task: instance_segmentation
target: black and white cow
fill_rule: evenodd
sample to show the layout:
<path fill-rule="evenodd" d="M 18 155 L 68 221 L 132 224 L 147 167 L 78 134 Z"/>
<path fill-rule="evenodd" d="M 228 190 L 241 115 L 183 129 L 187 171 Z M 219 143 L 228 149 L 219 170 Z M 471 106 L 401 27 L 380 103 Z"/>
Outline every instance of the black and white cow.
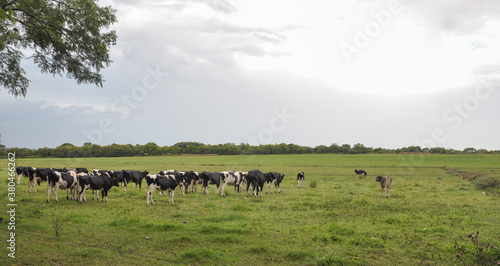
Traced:
<path fill-rule="evenodd" d="M 363 177 L 366 177 L 367 173 L 367 172 L 361 169 L 360 170 L 356 169 L 354 171 L 357 175 L 358 179 L 360 175 L 363 175 Z"/>
<path fill-rule="evenodd" d="M 283 179 L 285 175 L 275 172 L 269 172 L 265 174 L 266 178 L 267 185 L 266 188 L 266 194 L 268 194 L 268 190 L 270 186 L 271 188 L 271 195 L 273 192 L 273 188 L 276 187 L 277 189 L 276 193 L 281 193 L 280 190 L 280 184 Z"/>
<path fill-rule="evenodd" d="M 156 188 L 156 190 L 160 191 L 160 196 L 162 192 L 167 191 L 168 203 L 174 203 L 175 190 L 178 185 L 178 181 L 176 179 L 175 175 L 170 174 L 166 175 L 157 174 L 155 175 L 146 175 L 145 179 L 148 186 L 148 190 L 146 194 L 147 200 L 147 206 L 149 206 L 149 200 L 154 206 L 153 196 L 153 192 Z"/>
<path fill-rule="evenodd" d="M 18 183 L 19 185 L 21 181 L 21 177 L 29 177 L 29 175 L 28 171 L 30 167 L 26 167 L 20 166 L 16 168 L 16 172 L 18 175 Z"/>
<path fill-rule="evenodd" d="M 205 194 L 209 194 L 208 189 L 208 185 L 211 184 L 215 184 L 217 188 L 217 193 L 219 193 L 219 189 L 221 184 L 221 179 L 219 173 L 217 173 L 205 171 L 206 172 L 204 172 L 200 174 L 200 178 L 203 182 L 203 193 Z"/>
<path fill-rule="evenodd" d="M 138 186 L 140 189 L 142 185 L 142 181 L 149 172 L 147 171 L 139 172 L 141 171 L 127 170 L 123 170 L 123 175 L 127 183 L 127 184 L 131 182 Z"/>
<path fill-rule="evenodd" d="M 36 194 L 35 180 L 39 186 L 42 181 L 48 181 L 48 177 L 51 172 L 53 172 L 54 171 L 50 168 L 38 168 L 30 167 L 28 170 L 28 174 L 29 182 L 28 180 L 29 191 L 31 194 L 31 186 Z"/>
<path fill-rule="evenodd" d="M 76 194 L 78 190 L 78 182 L 77 175 L 75 171 L 60 172 L 56 171 L 52 171 L 48 176 L 47 197 L 47 203 L 49 203 L 49 199 L 51 192 L 54 194 L 55 200 L 56 202 L 60 202 L 58 200 L 57 193 L 59 189 L 63 189 L 67 190 L 67 199 L 69 199 L 68 190 L 71 190 L 71 199 L 76 201 Z"/>
<path fill-rule="evenodd" d="M 243 183 L 245 176 L 244 172 L 239 171 L 235 172 L 232 172 L 224 171 L 220 173 L 221 182 L 221 196 L 224 197 L 226 196 L 225 191 L 226 184 L 227 185 L 234 185 L 235 194 L 239 194 L 240 188 L 244 182 Z"/>
<path fill-rule="evenodd" d="M 186 193 L 192 193 L 193 191 L 193 187 L 197 179 L 198 181 L 199 179 L 199 177 L 195 172 L 191 171 L 187 171 L 184 173 L 185 189 Z"/>
<path fill-rule="evenodd" d="M 79 199 L 80 202 L 84 201 L 87 202 L 85 192 L 89 188 L 95 191 L 101 191 L 102 201 L 108 202 L 107 194 L 110 189 L 114 186 L 118 187 L 119 185 L 117 179 L 108 175 L 104 175 L 98 176 L 92 174 L 90 175 L 86 175 L 78 176 L 79 183 L 81 188 Z"/>
<path fill-rule="evenodd" d="M 197 194 L 197 188 L 198 184 L 203 184 L 203 180 L 200 177 L 200 173 L 196 172 L 192 172 L 193 174 L 193 180 L 192 178 L 190 187 L 191 186 L 190 192 L 196 192 Z"/>
<path fill-rule="evenodd" d="M 303 172 L 301 172 L 297 174 L 298 186 L 298 188 L 303 188 L 303 182 L 305 178 L 305 173 Z"/>
<path fill-rule="evenodd" d="M 246 187 L 247 195 L 248 198 L 249 194 L 249 188 L 251 184 L 253 188 L 253 193 L 255 197 L 259 197 L 258 196 L 260 190 L 260 197 L 262 197 L 262 193 L 263 187 L 266 181 L 266 177 L 264 173 L 257 169 L 249 171 L 246 177 L 247 183 Z"/>

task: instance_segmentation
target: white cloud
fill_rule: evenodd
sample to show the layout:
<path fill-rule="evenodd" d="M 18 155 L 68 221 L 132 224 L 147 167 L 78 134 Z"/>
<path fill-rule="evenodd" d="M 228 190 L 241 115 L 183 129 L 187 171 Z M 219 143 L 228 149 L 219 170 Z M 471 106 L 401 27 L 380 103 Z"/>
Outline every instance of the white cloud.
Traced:
<path fill-rule="evenodd" d="M 21 121 L 36 121 L 38 125 L 57 123 L 59 131 L 41 135 L 25 131 L 17 136 L 10 128 L 2 140 L 9 146 L 55 146 L 64 142 L 81 142 L 83 131 L 94 129 L 101 119 L 110 119 L 117 128 L 104 136 L 103 143 L 145 143 L 153 141 L 161 145 L 170 145 L 178 141 L 199 141 L 209 143 L 244 142 L 269 125 L 273 108 L 287 107 L 298 117 L 287 128 L 274 136 L 273 142 L 291 142 L 304 145 L 363 143 L 368 146 L 396 147 L 415 145 L 415 139 L 426 138 L 435 127 L 450 128 L 441 118 L 444 111 L 468 96 L 465 91 L 473 89 L 477 78 L 487 75 L 498 75 L 499 14 L 500 6 L 492 1 L 469 2 L 456 0 L 452 1 L 262 1 L 160 0 L 146 1 L 103 1 L 117 9 L 118 23 L 114 26 L 119 36 L 117 45 L 111 48 L 112 65 L 103 71 L 105 81 L 104 88 L 87 85 L 77 85 L 73 80 L 41 74 L 33 65 L 26 68 L 32 82 L 26 99 L 15 99 L 5 95 L 1 96 L 2 132 Z M 494 132 L 495 126 L 490 122 L 499 109 L 484 102 L 460 130 L 447 131 L 450 140 L 442 146 L 456 147 L 480 145 L 486 148 L 498 149 L 498 142 L 485 132 Z M 148 76 L 147 67 L 159 66 L 165 77 L 157 88 L 151 91 L 130 111 L 125 119 L 113 103 L 129 95 Z M 348 62 L 340 47 L 342 43 L 353 45 L 360 31 L 370 38 Z M 390 3 L 399 3 L 402 9 L 381 21 L 379 16 L 390 10 Z M 12 112 L 15 102 L 22 102 L 23 112 Z M 62 123 L 71 128 L 71 137 L 63 131 Z M 499 89 L 490 98 L 496 99 Z M 224 131 L 224 126 L 234 129 Z M 378 31 L 374 23 L 380 23 Z"/>

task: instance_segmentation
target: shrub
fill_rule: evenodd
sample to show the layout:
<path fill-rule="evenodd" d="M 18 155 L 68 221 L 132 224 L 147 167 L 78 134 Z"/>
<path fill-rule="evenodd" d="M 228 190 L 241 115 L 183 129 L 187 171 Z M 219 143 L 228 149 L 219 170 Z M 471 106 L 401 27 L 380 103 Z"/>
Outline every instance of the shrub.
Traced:
<path fill-rule="evenodd" d="M 477 231 L 476 233 L 472 233 L 468 235 L 472 242 L 472 247 L 469 245 L 463 245 L 455 244 L 455 249 L 457 252 L 455 258 L 459 260 L 463 265 L 496 265 L 500 264 L 500 247 L 496 246 L 489 243 L 480 243 L 478 236 L 479 232 Z"/>
<path fill-rule="evenodd" d="M 497 187 L 500 183 L 500 179 L 492 177 L 480 177 L 471 182 L 476 186 L 476 188 L 480 189 L 493 188 Z"/>
<path fill-rule="evenodd" d="M 317 186 L 317 181 L 314 180 L 309 183 L 309 184 L 311 188 L 316 188 Z"/>

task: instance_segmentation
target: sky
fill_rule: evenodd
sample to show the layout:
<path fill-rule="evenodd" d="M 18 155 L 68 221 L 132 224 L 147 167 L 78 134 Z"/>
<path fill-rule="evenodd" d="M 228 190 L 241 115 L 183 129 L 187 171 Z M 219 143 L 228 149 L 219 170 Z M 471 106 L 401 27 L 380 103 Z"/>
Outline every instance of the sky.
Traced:
<path fill-rule="evenodd" d="M 163 147 L 187 140 L 209 144 L 232 143 L 264 144 L 291 143 L 307 146 L 360 143 L 368 147 L 398 148 L 410 146 L 441 147 L 462 150 L 469 147 L 500 151 L 500 55 L 500 1 L 433 0 L 313 1 L 255 0 L 106 0 L 98 3 L 116 9 L 118 22 L 111 27 L 118 35 L 117 44 L 111 47 L 110 53 L 113 63 L 101 72 L 105 81 L 102 88 L 94 85 L 78 85 L 75 80 L 43 73 L 28 59 L 22 63 L 30 83 L 26 97 L 14 97 L 0 87 L 0 125 L 1 143 L 9 147 L 54 148 L 66 142 L 79 146 L 86 142 L 102 145 L 155 143 Z"/>

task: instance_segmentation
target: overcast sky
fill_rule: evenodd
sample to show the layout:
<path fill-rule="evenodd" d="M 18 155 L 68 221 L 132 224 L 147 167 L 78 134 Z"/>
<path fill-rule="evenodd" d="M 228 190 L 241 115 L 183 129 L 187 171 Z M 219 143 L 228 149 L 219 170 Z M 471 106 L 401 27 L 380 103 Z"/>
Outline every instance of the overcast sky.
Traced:
<path fill-rule="evenodd" d="M 85 142 L 100 144 L 143 144 L 154 142 L 162 146 L 184 141 L 194 141 L 208 144 L 231 143 L 267 144 L 290 143 L 308 146 L 361 143 L 368 147 L 396 148 L 409 146 L 440 147 L 459 149 L 470 147 L 500 150 L 500 1 L 434 1 L 402 0 L 360 1 L 168 0 L 117 0 L 98 2 L 102 5 L 110 5 L 117 10 L 118 22 L 113 26 L 119 37 L 116 45 L 111 48 L 112 65 L 102 72 L 105 81 L 103 89 L 92 85 L 77 85 L 76 81 L 62 77 L 43 74 L 28 60 L 23 64 L 31 82 L 26 98 L 16 98 L 0 90 L 0 124 L 1 142 L 8 147 L 56 147 L 65 142 L 81 145 Z"/>

